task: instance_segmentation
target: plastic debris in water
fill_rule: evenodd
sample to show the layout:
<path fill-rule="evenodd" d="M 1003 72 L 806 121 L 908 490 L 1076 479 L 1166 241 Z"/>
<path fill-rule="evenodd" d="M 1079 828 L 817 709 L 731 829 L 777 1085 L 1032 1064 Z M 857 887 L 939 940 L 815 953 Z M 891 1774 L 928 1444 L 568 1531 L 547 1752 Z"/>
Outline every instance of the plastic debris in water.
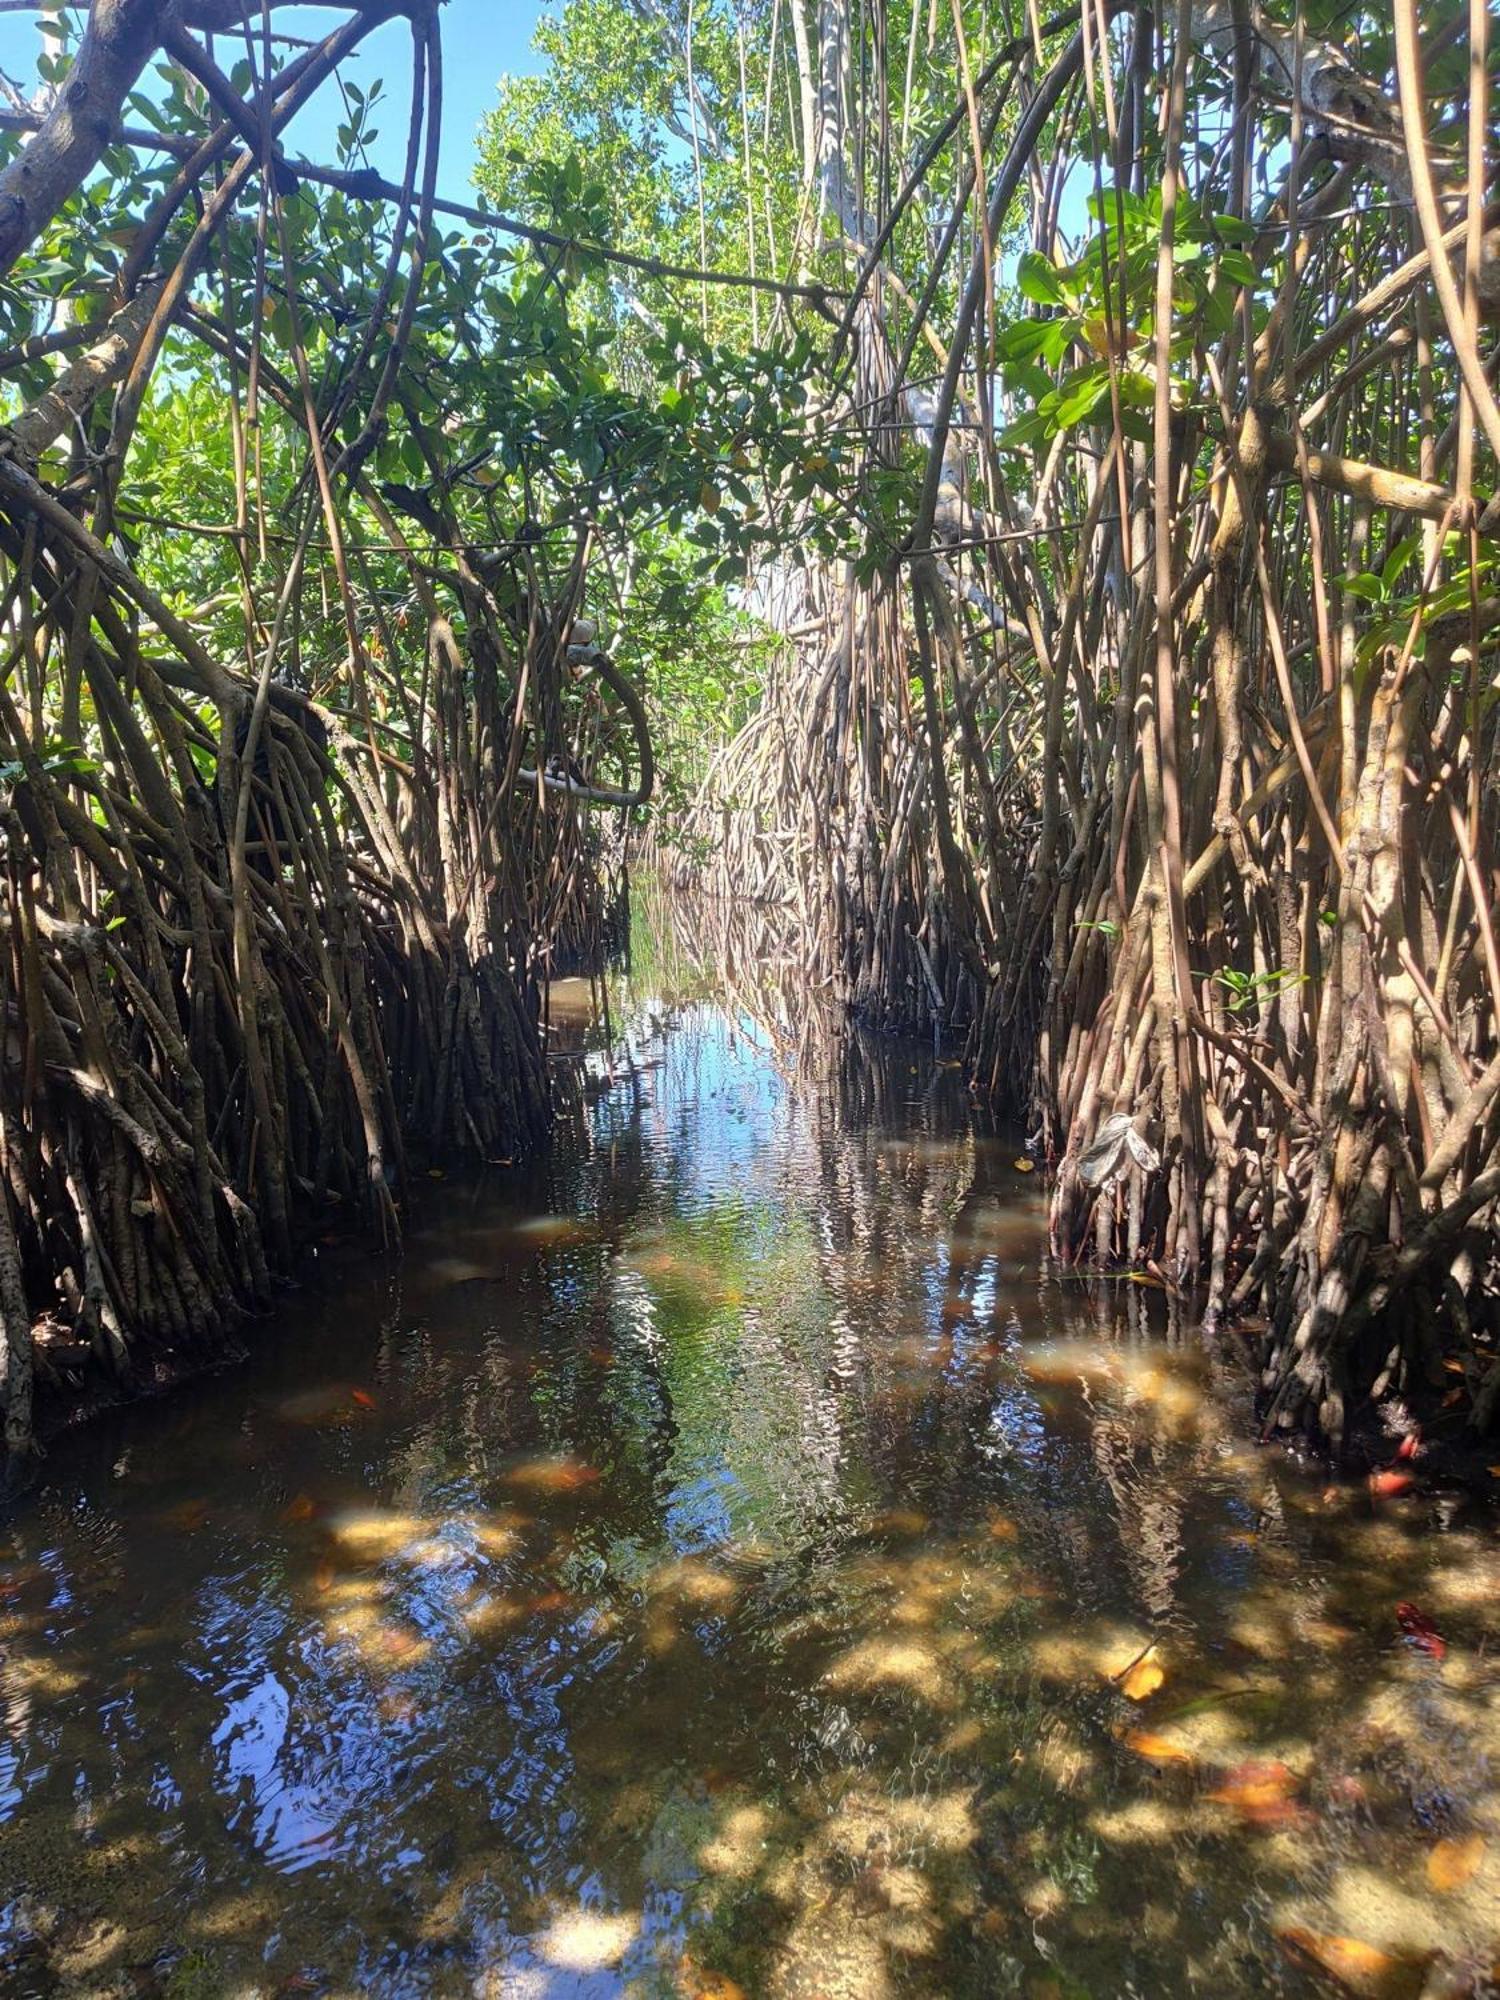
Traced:
<path fill-rule="evenodd" d="M 1118 1112 L 1105 1119 L 1095 1138 L 1080 1156 L 1077 1170 L 1080 1179 L 1087 1186 L 1103 1191 L 1112 1185 L 1132 1162 L 1147 1174 L 1156 1171 L 1160 1164 L 1160 1155 L 1137 1128 L 1134 1118 L 1128 1112 Z"/>

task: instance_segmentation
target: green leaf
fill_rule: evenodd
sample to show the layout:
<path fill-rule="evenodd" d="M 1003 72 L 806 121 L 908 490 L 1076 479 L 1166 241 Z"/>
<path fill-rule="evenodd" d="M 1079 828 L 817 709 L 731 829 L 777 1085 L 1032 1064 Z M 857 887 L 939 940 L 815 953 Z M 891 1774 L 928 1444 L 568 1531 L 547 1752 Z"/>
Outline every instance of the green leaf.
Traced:
<path fill-rule="evenodd" d="M 1255 264 L 1244 250 L 1231 248 L 1221 251 L 1218 261 L 1218 267 L 1221 274 L 1233 283 L 1253 289 L 1259 282 L 1260 274 Z"/>
<path fill-rule="evenodd" d="M 1052 415 L 1056 429 L 1067 429 L 1088 417 L 1109 394 L 1109 380 L 1107 366 L 1099 362 L 1071 377 L 1058 389 Z"/>
<path fill-rule="evenodd" d="M 1020 258 L 1017 271 L 1017 284 L 1024 297 L 1036 303 L 1047 306 L 1062 306 L 1065 301 L 1061 278 L 1054 264 L 1042 252 L 1026 251 Z"/>

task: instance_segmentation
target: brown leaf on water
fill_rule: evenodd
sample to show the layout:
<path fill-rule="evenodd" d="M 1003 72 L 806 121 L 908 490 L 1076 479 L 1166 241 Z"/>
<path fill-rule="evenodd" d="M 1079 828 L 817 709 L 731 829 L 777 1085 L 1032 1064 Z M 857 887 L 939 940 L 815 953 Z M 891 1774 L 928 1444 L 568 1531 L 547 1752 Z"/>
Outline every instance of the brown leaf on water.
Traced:
<path fill-rule="evenodd" d="M 304 1523 L 314 1518 L 317 1512 L 317 1505 L 307 1493 L 303 1492 L 295 1496 L 281 1511 L 280 1518 L 283 1523 L 291 1524 Z"/>
<path fill-rule="evenodd" d="M 1277 1931 L 1278 1942 L 1296 1963 L 1320 1971 L 1359 2000 L 1404 2000 L 1418 1992 L 1423 1969 L 1416 1961 L 1397 1957 L 1356 1938 L 1315 1932 L 1298 1925 Z"/>
<path fill-rule="evenodd" d="M 1486 1848 L 1485 1837 L 1477 1832 L 1462 1838 L 1444 1838 L 1429 1851 L 1426 1861 L 1426 1872 L 1429 1885 L 1438 1894 L 1451 1894 L 1465 1886 L 1477 1871 L 1483 1859 Z"/>
<path fill-rule="evenodd" d="M 1015 1522 L 1000 1513 L 992 1513 L 988 1519 L 988 1533 L 991 1538 L 1001 1543 L 1014 1543 L 1018 1538 L 1018 1531 Z"/>

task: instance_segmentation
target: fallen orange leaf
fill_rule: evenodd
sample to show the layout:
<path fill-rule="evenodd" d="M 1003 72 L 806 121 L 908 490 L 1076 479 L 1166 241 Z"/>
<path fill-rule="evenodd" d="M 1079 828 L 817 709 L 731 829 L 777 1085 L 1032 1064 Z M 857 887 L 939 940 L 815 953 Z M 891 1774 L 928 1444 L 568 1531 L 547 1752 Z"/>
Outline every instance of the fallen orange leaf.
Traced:
<path fill-rule="evenodd" d="M 503 1475 L 503 1482 L 511 1488 L 531 1491 L 541 1494 L 567 1494 L 598 1483 L 602 1476 L 597 1468 L 571 1458 L 542 1458 L 521 1463 Z"/>
<path fill-rule="evenodd" d="M 1138 1702 L 1146 1699 L 1164 1684 L 1166 1677 L 1165 1671 L 1155 1656 L 1155 1648 L 1151 1648 L 1130 1666 L 1119 1682 L 1120 1689 L 1130 1700 Z"/>
<path fill-rule="evenodd" d="M 555 1590 L 539 1594 L 528 1600 L 524 1607 L 527 1612 L 532 1614 L 564 1611 L 572 1607 L 574 1600 L 566 1591 Z"/>
<path fill-rule="evenodd" d="M 1426 1867 L 1428 1881 L 1433 1890 L 1441 1894 L 1450 1894 L 1463 1887 L 1476 1872 L 1484 1856 L 1486 1842 L 1481 1834 L 1475 1833 L 1463 1838 L 1446 1838 L 1439 1841 L 1428 1853 Z"/>
<path fill-rule="evenodd" d="M 687 2000 L 746 2000 L 744 1989 L 727 1976 L 698 1967 L 690 1958 L 685 1956 L 679 1961 L 678 1970 L 681 1991 Z"/>
<path fill-rule="evenodd" d="M 1371 1495 L 1377 1497 L 1396 1497 L 1409 1491 L 1416 1482 L 1410 1472 L 1389 1468 L 1371 1474 L 1368 1482 Z"/>
<path fill-rule="evenodd" d="M 1121 1739 L 1126 1746 L 1140 1756 L 1154 1762 L 1190 1765 L 1196 1762 L 1191 1752 L 1163 1737 L 1146 1731 L 1132 1729 L 1124 1732 Z"/>
<path fill-rule="evenodd" d="M 1220 1785 L 1206 1795 L 1210 1801 L 1234 1807 L 1251 1824 L 1273 1826 L 1294 1823 L 1306 1817 L 1305 1812 L 1292 1798 L 1297 1784 L 1296 1776 L 1284 1763 L 1252 1760 L 1233 1768 Z"/>
<path fill-rule="evenodd" d="M 375 1398 L 368 1392 L 355 1387 L 351 1392 L 351 1400 L 359 1407 L 368 1410 L 374 1410 L 376 1406 Z"/>
<path fill-rule="evenodd" d="M 1320 1934 L 1301 1927 L 1290 1927 L 1277 1932 L 1278 1941 L 1294 1958 L 1323 1972 L 1361 2000 L 1392 2000 L 1395 1995 L 1409 1992 L 1414 1974 L 1413 1962 L 1401 1960 L 1361 1940 L 1337 1935 Z"/>
<path fill-rule="evenodd" d="M 301 1523 L 312 1519 L 317 1511 L 316 1504 L 308 1494 L 300 1493 L 295 1497 L 282 1509 L 280 1519 L 286 1523 Z"/>

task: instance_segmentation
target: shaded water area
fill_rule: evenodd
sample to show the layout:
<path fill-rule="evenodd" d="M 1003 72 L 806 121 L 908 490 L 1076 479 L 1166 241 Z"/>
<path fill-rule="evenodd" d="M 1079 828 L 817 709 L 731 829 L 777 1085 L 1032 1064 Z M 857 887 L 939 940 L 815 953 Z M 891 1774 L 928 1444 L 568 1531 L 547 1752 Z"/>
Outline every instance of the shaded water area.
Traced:
<path fill-rule="evenodd" d="M 55 1445 L 41 1486 L 0 1533 L 0 1990 L 7 1994 L 693 1996 L 1448 1994 L 1483 1990 L 1500 1941 L 1500 1573 L 1492 1520 L 1439 1498 L 1377 1498 L 1253 1446 L 1244 1373 L 1139 1285 L 1066 1279 L 1046 1265 L 1042 1191 L 1015 1141 L 977 1119 L 958 1073 L 920 1048 L 853 1038 L 794 1077 L 766 1024 L 707 984 L 676 992 L 661 970 L 615 990 L 613 1056 L 594 1030 L 585 1132 L 536 1173 L 431 1183 L 399 1266 L 333 1241 L 248 1365 Z"/>

